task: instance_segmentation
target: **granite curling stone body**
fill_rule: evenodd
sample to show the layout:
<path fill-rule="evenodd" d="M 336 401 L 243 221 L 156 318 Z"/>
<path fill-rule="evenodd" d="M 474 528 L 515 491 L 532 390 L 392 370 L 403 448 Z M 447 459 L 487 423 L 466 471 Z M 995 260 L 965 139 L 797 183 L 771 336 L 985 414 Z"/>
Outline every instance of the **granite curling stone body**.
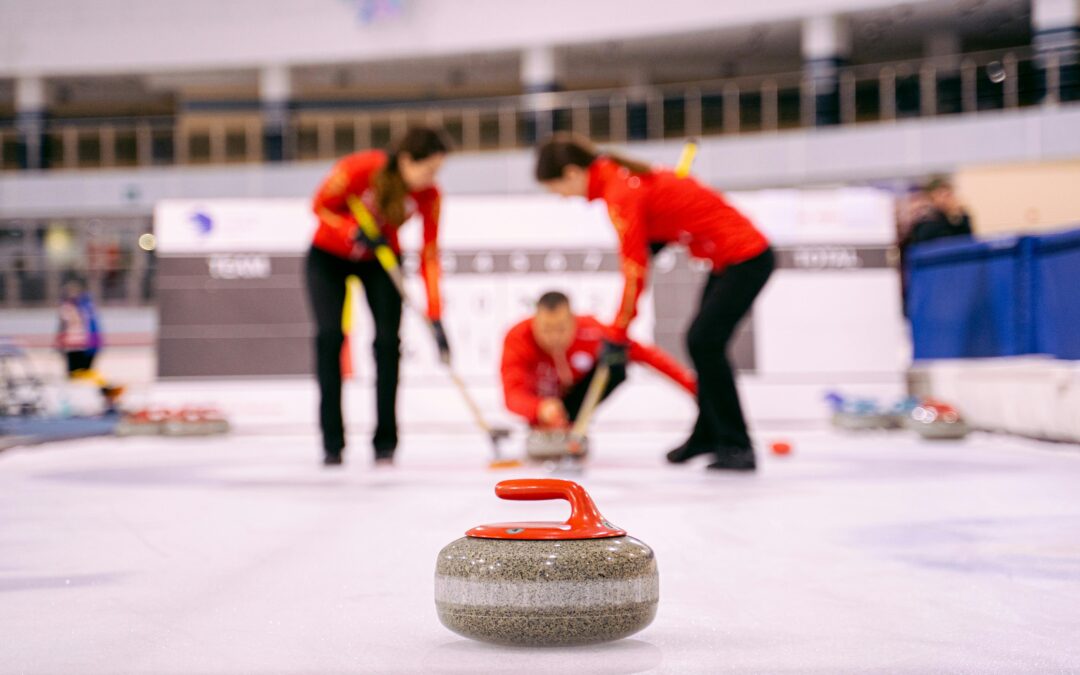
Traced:
<path fill-rule="evenodd" d="M 435 579 L 435 598 L 439 619 L 448 629 L 469 638 L 506 645 L 549 646 L 589 644 L 619 639 L 637 632 L 649 625 L 655 616 L 658 599 L 658 571 L 652 549 L 604 519 L 585 490 L 575 482 L 553 479 L 522 479 L 499 482 L 495 493 L 503 499 L 518 500 L 566 499 L 572 510 L 568 522 L 506 523 L 478 526 L 444 548 L 438 556 Z"/>
<path fill-rule="evenodd" d="M 570 434 L 567 430 L 555 429 L 557 430 L 531 430 L 526 440 L 525 455 L 530 461 L 541 463 L 548 461 L 560 460 L 569 454 Z M 579 443 L 580 449 L 577 454 L 581 457 L 588 455 L 588 439 L 583 437 Z"/>

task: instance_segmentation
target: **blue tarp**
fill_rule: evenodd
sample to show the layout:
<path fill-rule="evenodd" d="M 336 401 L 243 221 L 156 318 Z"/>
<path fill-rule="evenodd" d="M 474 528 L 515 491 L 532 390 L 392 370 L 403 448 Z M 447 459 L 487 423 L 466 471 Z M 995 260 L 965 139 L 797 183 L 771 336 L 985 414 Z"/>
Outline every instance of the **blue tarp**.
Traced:
<path fill-rule="evenodd" d="M 908 306 L 916 359 L 973 358 L 1045 353 L 1061 358 L 1080 359 L 1080 229 L 1048 235 L 1018 237 L 981 241 L 964 238 L 941 240 L 913 247 L 909 254 Z"/>
<path fill-rule="evenodd" d="M 96 417 L 71 417 L 67 418 L 45 417 L 0 417 L 0 448 L 11 445 L 29 445 L 112 434 L 120 417 L 116 415 L 105 415 Z"/>
<path fill-rule="evenodd" d="M 1033 312 L 1035 323 L 1035 351 L 1066 359 L 1080 359 L 1080 229 L 1077 229 L 1036 238 L 1034 244 L 1034 277 Z"/>

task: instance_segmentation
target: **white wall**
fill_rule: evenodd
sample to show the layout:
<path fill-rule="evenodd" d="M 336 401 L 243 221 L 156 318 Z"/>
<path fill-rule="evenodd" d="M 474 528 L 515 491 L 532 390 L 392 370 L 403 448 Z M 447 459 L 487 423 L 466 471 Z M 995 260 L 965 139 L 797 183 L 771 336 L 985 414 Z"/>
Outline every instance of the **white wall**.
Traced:
<path fill-rule="evenodd" d="M 29 74 L 48 75 L 258 66 L 269 63 L 303 63 L 376 60 L 394 57 L 519 49 L 529 45 L 564 44 L 685 32 L 896 5 L 897 0 L 775 0 L 754 3 L 731 0 L 548 0 L 542 3 L 520 0 L 404 0 L 404 16 L 366 27 L 357 21 L 357 0 L 85 0 L 1 0 L 0 5 L 0 75 Z"/>
<path fill-rule="evenodd" d="M 976 166 L 966 168 L 954 176 L 955 185 L 972 215 L 979 234 L 1014 234 L 1020 232 L 1054 231 L 1066 224 L 1080 223 L 1080 201 L 1076 194 L 1076 186 L 1080 184 L 1080 158 L 1069 161 L 1047 162 L 1028 162 L 1016 164 Z"/>
<path fill-rule="evenodd" d="M 944 360 L 921 364 L 913 369 L 913 374 L 925 389 L 925 393 L 953 403 L 975 428 L 1080 444 L 1080 367 L 1077 362 L 1038 356 L 1022 356 L 984 359 Z"/>

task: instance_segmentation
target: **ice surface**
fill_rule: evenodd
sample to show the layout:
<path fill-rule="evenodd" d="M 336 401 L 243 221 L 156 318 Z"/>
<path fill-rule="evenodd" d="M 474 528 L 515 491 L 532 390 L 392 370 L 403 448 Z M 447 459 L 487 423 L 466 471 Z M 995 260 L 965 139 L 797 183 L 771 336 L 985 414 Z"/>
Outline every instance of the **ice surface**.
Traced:
<path fill-rule="evenodd" d="M 318 466 L 318 444 L 310 425 L 278 426 L 267 436 L 241 419 L 233 437 L 214 439 L 97 439 L 0 453 L 0 673 L 202 673 L 585 672 L 589 673 L 847 671 L 1054 672 L 1080 669 L 1080 455 L 1075 448 L 977 434 L 956 445 L 925 443 L 903 433 L 843 436 L 821 431 L 758 433 L 763 446 L 779 437 L 793 441 L 794 453 L 785 459 L 764 454 L 761 470 L 753 476 L 706 475 L 701 466 L 667 467 L 661 452 L 680 440 L 676 432 L 602 430 L 593 437 L 594 462 L 581 479 L 607 517 L 656 549 L 661 577 L 661 606 L 654 624 L 629 640 L 595 647 L 552 650 L 505 649 L 468 641 L 445 630 L 434 615 L 432 577 L 437 551 L 473 525 L 500 520 L 561 518 L 564 504 L 500 502 L 491 487 L 502 478 L 544 474 L 541 470 L 488 471 L 486 440 L 464 430 L 450 435 L 406 433 L 396 469 L 374 470 L 361 438 L 354 437 L 344 470 L 330 472 Z M 253 398 L 272 396 L 266 383 L 252 389 Z M 220 390 L 235 398 L 242 385 Z"/>

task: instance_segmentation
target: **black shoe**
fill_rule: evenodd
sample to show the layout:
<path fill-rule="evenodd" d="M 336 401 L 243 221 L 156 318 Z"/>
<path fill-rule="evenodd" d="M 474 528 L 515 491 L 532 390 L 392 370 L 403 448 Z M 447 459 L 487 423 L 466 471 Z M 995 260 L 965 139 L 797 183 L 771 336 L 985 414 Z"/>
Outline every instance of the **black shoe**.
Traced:
<path fill-rule="evenodd" d="M 756 462 L 753 450 L 741 450 L 734 452 L 718 452 L 716 461 L 708 465 L 707 469 L 714 470 L 743 471 L 756 471 Z"/>
<path fill-rule="evenodd" d="M 697 456 L 716 452 L 716 448 L 708 445 L 694 443 L 689 440 L 683 444 L 667 453 L 666 458 L 669 463 L 680 464 L 685 462 Z"/>
<path fill-rule="evenodd" d="M 328 451 L 324 454 L 323 465 L 326 466 L 339 466 L 343 464 L 343 457 L 341 451 Z"/>
<path fill-rule="evenodd" d="M 388 431 L 385 427 L 378 427 L 372 437 L 372 446 L 376 460 L 389 458 L 393 458 L 395 452 L 398 445 L 398 436 L 396 428 L 391 427 Z"/>

